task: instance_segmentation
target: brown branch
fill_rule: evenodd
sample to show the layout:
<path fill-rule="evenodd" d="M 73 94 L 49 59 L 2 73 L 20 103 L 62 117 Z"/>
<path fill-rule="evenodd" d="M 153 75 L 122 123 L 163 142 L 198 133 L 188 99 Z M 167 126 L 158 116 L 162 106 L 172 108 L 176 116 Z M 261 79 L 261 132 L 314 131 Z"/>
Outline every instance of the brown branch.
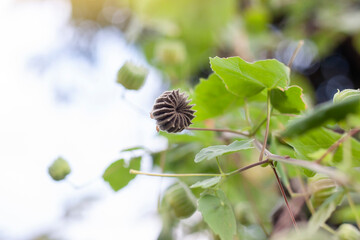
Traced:
<path fill-rule="evenodd" d="M 280 190 L 283 197 L 289 214 L 292 221 L 294 227 L 296 231 L 298 231 L 298 227 L 297 226 L 296 221 L 293 214 L 288 202 L 285 192 L 282 186 L 281 182 L 277 173 L 275 167 L 271 161 L 270 164 L 274 173 L 275 176 Z"/>
<path fill-rule="evenodd" d="M 294 165 L 300 166 L 311 170 L 317 172 L 327 175 L 333 179 L 337 182 L 342 185 L 346 185 L 350 182 L 347 176 L 341 172 L 330 167 L 323 166 L 316 163 L 304 160 L 297 159 L 291 158 L 287 156 L 282 156 L 273 154 L 266 149 L 265 148 L 264 153 L 268 158 L 270 160 L 272 160 Z M 262 148 L 262 144 L 257 140 L 254 141 L 255 147 L 259 150 L 263 149 Z"/>
<path fill-rule="evenodd" d="M 288 65 L 289 68 L 291 68 L 294 61 L 296 57 L 304 43 L 304 40 L 300 40 L 298 43 L 298 44 L 294 52 L 287 65 Z"/>

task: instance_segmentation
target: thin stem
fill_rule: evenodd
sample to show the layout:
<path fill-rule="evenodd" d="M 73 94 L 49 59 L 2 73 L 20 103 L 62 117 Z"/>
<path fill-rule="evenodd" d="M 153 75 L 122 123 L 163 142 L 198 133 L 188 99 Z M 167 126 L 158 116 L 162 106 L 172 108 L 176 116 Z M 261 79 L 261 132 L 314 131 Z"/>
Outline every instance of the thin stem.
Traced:
<path fill-rule="evenodd" d="M 281 182 L 277 173 L 275 167 L 272 162 L 270 162 L 271 166 L 277 181 L 279 187 L 282 195 L 284 199 L 288 212 L 292 221 L 294 227 L 296 231 L 298 231 L 298 227 L 297 226 L 296 221 L 293 214 L 288 202 L 283 188 Z"/>
<path fill-rule="evenodd" d="M 224 175 L 229 176 L 230 176 L 244 171 L 262 164 L 269 162 L 269 160 L 267 159 L 259 162 L 256 162 L 252 164 L 246 166 L 238 169 L 229 173 L 227 173 Z"/>
<path fill-rule="evenodd" d="M 244 100 L 244 104 L 245 114 L 246 120 L 249 126 L 253 125 L 252 124 L 251 122 L 250 115 L 248 106 L 248 102 L 246 98 Z"/>
<path fill-rule="evenodd" d="M 336 231 L 331 228 L 331 227 L 324 223 L 324 224 L 321 225 L 322 228 L 332 234 L 335 235 L 337 234 Z"/>
<path fill-rule="evenodd" d="M 287 65 L 288 65 L 289 68 L 291 68 L 294 61 L 296 57 L 304 43 L 304 40 L 300 40 L 298 43 L 298 44 L 294 52 Z"/>
<path fill-rule="evenodd" d="M 155 173 L 151 173 L 139 171 L 138 170 L 130 169 L 129 173 L 131 174 L 142 175 L 152 176 L 165 177 L 193 177 L 197 176 L 204 177 L 208 176 L 211 177 L 220 176 L 222 177 L 227 176 L 231 176 L 257 166 L 268 162 L 270 160 L 262 160 L 264 161 L 254 163 L 238 169 L 234 171 L 227 173 L 216 174 L 208 173 L 199 173 L 179 174 L 173 174 Z"/>
<path fill-rule="evenodd" d="M 309 161 L 291 158 L 287 156 L 281 156 L 273 154 L 266 149 L 265 148 L 264 153 L 268 158 L 268 159 L 288 164 L 300 166 L 320 173 L 326 174 L 337 182 L 342 185 L 346 185 L 349 183 L 349 179 L 346 175 L 339 171 L 332 168 L 320 165 L 313 162 L 309 162 Z M 254 141 L 255 147 L 259 150 L 263 149 L 262 148 L 262 144 L 257 140 Z"/>
<path fill-rule="evenodd" d="M 356 222 L 359 229 L 360 229 L 360 218 L 358 213 L 355 207 L 354 201 L 353 200 L 349 192 L 347 190 L 347 194 L 346 192 L 348 202 L 352 211 L 355 216 Z"/>
<path fill-rule="evenodd" d="M 221 174 L 225 174 L 224 173 L 222 169 L 220 164 L 219 159 L 220 158 L 216 157 L 216 161 L 220 172 Z"/>
<path fill-rule="evenodd" d="M 350 130 L 348 133 L 338 140 L 328 148 L 324 154 L 318 159 L 315 162 L 320 164 L 323 159 L 330 153 L 337 149 L 341 143 L 342 143 L 348 139 L 350 137 L 354 135 L 360 131 L 360 128 L 357 128 Z"/>
<path fill-rule="evenodd" d="M 314 209 L 313 205 L 310 200 L 309 197 L 308 191 L 306 190 L 305 185 L 302 178 L 301 177 L 298 169 L 296 169 L 297 176 L 299 180 L 300 184 L 301 191 L 305 194 L 304 195 L 305 201 L 308 208 L 312 215 L 315 213 L 315 209 Z"/>
<path fill-rule="evenodd" d="M 251 132 L 249 135 L 250 136 L 254 136 L 264 123 L 266 122 L 267 118 L 264 118 L 257 127 L 253 130 Z"/>
<path fill-rule="evenodd" d="M 166 177 L 194 177 L 201 176 L 199 177 L 206 176 L 212 177 L 219 176 L 224 176 L 224 174 L 220 174 L 202 173 L 198 173 L 180 174 L 175 174 L 153 173 L 144 172 L 132 169 L 131 168 L 129 172 L 130 174 L 143 175 L 151 176 Z"/>
<path fill-rule="evenodd" d="M 189 130 L 194 131 L 192 130 L 199 131 L 208 131 L 221 132 L 225 132 L 232 133 L 248 137 L 249 135 L 249 133 L 237 131 L 236 130 L 224 129 L 205 128 L 189 128 L 189 127 L 185 129 Z"/>
<path fill-rule="evenodd" d="M 267 111 L 266 124 L 266 128 L 264 138 L 264 142 L 262 146 L 262 148 L 260 152 L 259 161 L 262 161 L 264 153 L 264 151 L 266 147 L 267 140 L 269 131 L 271 112 L 270 95 L 270 90 L 268 90 L 267 95 Z"/>

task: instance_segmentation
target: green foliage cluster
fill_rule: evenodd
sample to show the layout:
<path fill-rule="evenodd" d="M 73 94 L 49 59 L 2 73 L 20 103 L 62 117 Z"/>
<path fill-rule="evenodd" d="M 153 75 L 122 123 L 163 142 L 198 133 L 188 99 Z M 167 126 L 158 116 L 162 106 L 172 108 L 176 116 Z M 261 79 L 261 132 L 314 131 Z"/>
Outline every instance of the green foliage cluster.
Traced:
<path fill-rule="evenodd" d="M 159 239 L 171 239 L 173 229 L 178 225 L 180 213 L 186 212 L 186 218 L 193 212 L 192 198 L 197 197 L 197 210 L 202 214 L 202 221 L 198 221 L 189 231 L 196 232 L 209 228 L 213 234 L 221 239 L 278 239 L 274 236 L 293 236 L 300 239 L 315 239 L 308 236 L 316 236 L 320 239 L 341 239 L 335 229 L 327 224 L 339 222 L 345 214 L 360 225 L 358 207 L 354 205 L 353 196 L 358 196 L 359 184 L 360 143 L 355 135 L 360 131 L 356 124 L 360 117 L 360 98 L 355 96 L 324 104 L 311 109 L 306 109 L 303 90 L 299 86 L 290 84 L 290 69 L 279 61 L 272 59 L 249 63 L 238 57 L 224 58 L 209 58 L 213 73 L 206 79 L 202 79 L 190 92 L 197 111 L 194 125 L 179 134 L 160 133 L 169 141 L 169 147 L 164 151 L 152 154 L 155 173 L 140 172 L 140 157 L 130 159 L 128 164 L 122 159 L 109 166 L 103 177 L 116 192 L 125 186 L 138 174 L 162 177 L 174 177 L 182 180 L 180 185 L 174 185 L 165 192 L 160 211 L 164 224 Z M 286 206 L 280 214 L 289 225 L 278 228 L 279 221 L 270 218 L 270 213 L 281 195 Z M 301 217 L 304 223 L 300 232 L 295 220 Z M 178 189 L 176 195 L 169 200 L 169 195 L 174 194 L 172 189 Z M 284 233 L 290 229 L 298 230 L 294 233 Z M 174 214 L 167 210 L 173 208 Z M 288 193 L 286 197 L 283 186 Z M 140 150 L 136 148 L 127 151 Z M 306 206 L 309 212 L 306 216 Z M 300 204 L 298 199 L 303 199 Z"/>
<path fill-rule="evenodd" d="M 324 56 L 343 40 L 349 38 L 360 53 L 360 21 L 352 21 L 358 17 L 356 0 L 336 1 L 321 0 L 285 1 L 269 1 L 201 0 L 197 1 L 139 0 L 101 0 L 97 1 L 71 0 L 73 21 L 80 26 L 82 20 L 91 20 L 102 26 L 112 25 L 122 30 L 127 40 L 136 43 L 143 51 L 149 63 L 161 70 L 173 87 L 188 91 L 197 112 L 192 127 L 179 134 L 160 133 L 168 142 L 168 148 L 159 152 L 150 152 L 140 147 L 124 150 L 140 152 L 139 156 L 129 159 L 120 159 L 109 166 L 105 171 L 103 177 L 116 192 L 122 189 L 138 174 L 180 178 L 183 191 L 197 199 L 197 210 L 202 214 L 202 220 L 193 221 L 186 233 L 209 231 L 217 239 L 350 239 L 359 236 L 360 218 L 359 170 L 360 160 L 360 148 L 359 137 L 360 115 L 358 90 L 347 90 L 336 94 L 333 101 L 314 108 L 309 100 L 313 94 L 301 77 L 291 72 L 289 67 L 274 59 L 247 62 L 273 55 L 278 42 L 290 39 L 308 39 L 316 45 L 319 57 Z M 179 204 L 163 198 L 159 211 L 164 225 L 158 239 L 172 239 L 176 227 L 187 220 L 178 218 L 174 208 L 186 206 L 184 197 Z M 141 158 L 146 155 L 152 156 L 154 173 L 141 172 Z M 205 70 L 212 70 L 206 78 L 196 79 L 189 84 L 191 77 Z M 142 73 L 137 83 L 129 89 L 140 89 L 146 74 Z M 270 216 L 274 208 L 282 200 L 290 209 L 282 208 Z M 302 223 L 302 227 L 292 223 L 290 215 Z M 126 85 L 129 78 L 120 78 L 119 82 Z M 358 227 L 350 227 L 343 222 L 356 223 Z M 278 189 L 285 188 L 286 194 L 282 194 Z M 207 63 L 207 56 L 222 56 L 211 58 Z M 242 57 L 222 58 L 233 55 Z"/>

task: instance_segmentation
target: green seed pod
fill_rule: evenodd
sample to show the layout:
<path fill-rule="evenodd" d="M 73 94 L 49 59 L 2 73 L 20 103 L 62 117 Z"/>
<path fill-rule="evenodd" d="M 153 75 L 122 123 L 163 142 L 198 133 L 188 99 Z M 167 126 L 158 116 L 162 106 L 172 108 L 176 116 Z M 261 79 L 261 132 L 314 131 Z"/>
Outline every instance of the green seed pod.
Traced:
<path fill-rule="evenodd" d="M 337 191 L 337 185 L 335 181 L 324 175 L 318 174 L 317 174 L 313 177 L 309 178 L 309 189 L 312 195 L 311 200 L 315 208 L 319 207 L 325 200 Z"/>
<path fill-rule="evenodd" d="M 48 168 L 49 174 L 54 180 L 59 181 L 64 179 L 71 171 L 71 169 L 67 161 L 60 157 L 58 157 L 52 164 L 49 168 L 49 170 Z"/>
<path fill-rule="evenodd" d="M 164 201 L 170 206 L 174 213 L 176 217 L 181 218 L 187 218 L 191 216 L 196 210 L 196 199 L 187 186 L 182 183 L 176 183 L 168 188 L 165 193 L 164 197 Z"/>
<path fill-rule="evenodd" d="M 186 51 L 184 43 L 180 41 L 174 40 L 168 40 L 166 41 L 161 41 L 156 44 L 155 49 L 155 59 L 161 63 L 167 65 L 172 65 L 179 64 L 183 63 L 186 59 Z"/>
<path fill-rule="evenodd" d="M 123 85 L 126 89 L 132 90 L 136 90 L 140 89 L 143 85 L 148 73 L 147 69 L 141 66 L 136 65 L 131 62 L 127 61 L 119 70 L 117 76 L 117 81 L 118 83 Z"/>
<path fill-rule="evenodd" d="M 358 229 L 354 226 L 350 224 L 342 224 L 337 230 L 337 231 L 336 235 L 338 240 L 359 240 L 360 238 L 360 233 Z"/>
<path fill-rule="evenodd" d="M 359 97 L 360 95 L 360 90 L 358 89 L 347 89 L 340 91 L 339 89 L 338 91 L 333 97 L 333 101 L 334 103 L 343 101 L 350 98 L 358 96 L 356 97 Z"/>

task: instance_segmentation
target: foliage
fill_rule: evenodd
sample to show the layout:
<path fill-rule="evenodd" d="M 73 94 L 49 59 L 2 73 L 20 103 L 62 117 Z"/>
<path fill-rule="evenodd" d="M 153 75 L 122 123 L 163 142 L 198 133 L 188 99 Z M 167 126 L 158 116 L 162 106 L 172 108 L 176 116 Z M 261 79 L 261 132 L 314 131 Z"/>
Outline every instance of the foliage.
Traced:
<path fill-rule="evenodd" d="M 147 173 L 138 171 L 140 165 L 125 164 L 123 159 L 112 164 L 104 173 L 104 178 L 116 190 L 122 189 L 134 176 L 129 173 L 182 178 L 183 182 L 189 186 L 198 200 L 197 207 L 209 229 L 221 239 L 231 239 L 235 236 L 252 238 L 252 234 L 246 228 L 257 229 L 254 236 L 269 236 L 268 230 L 281 235 L 283 228 L 298 228 L 295 219 L 302 214 L 301 205 L 296 205 L 297 194 L 304 196 L 311 215 L 304 218 L 306 223 L 303 235 L 295 235 L 300 238 L 314 235 L 324 236 L 321 229 L 327 230 L 331 235 L 336 233 L 325 223 L 333 216 L 342 216 L 337 213 L 337 207 L 343 202 L 344 196 L 351 196 L 346 192 L 359 189 L 356 177 L 360 159 L 360 144 L 357 138 L 350 137 L 360 131 L 346 121 L 351 117 L 358 117 L 360 98 L 354 97 L 333 103 L 329 102 L 313 109 L 306 109 L 302 89 L 296 85 L 290 85 L 289 68 L 276 60 L 272 59 L 249 63 L 238 57 L 226 58 L 215 57 L 210 59 L 211 66 L 214 71 L 208 78 L 200 81 L 192 94 L 193 101 L 196 105 L 196 128 L 188 128 L 184 133 L 176 134 L 162 133 L 168 140 L 171 146 L 165 151 L 153 154 L 154 165 L 162 166 L 163 171 L 173 173 Z M 186 187 L 186 194 L 177 194 L 170 198 L 166 193 L 163 201 L 172 203 L 159 209 L 162 213 L 180 210 L 187 213 L 185 206 L 189 205 L 189 214 L 164 215 L 164 220 L 174 224 L 165 224 L 159 238 L 172 236 L 171 232 L 176 226 L 176 219 L 190 216 L 194 209 L 186 197 L 190 190 Z M 277 229 L 277 220 L 270 219 L 267 213 L 273 206 L 272 198 L 264 194 L 265 188 L 275 188 L 276 181 L 285 200 L 284 221 L 293 225 Z M 254 211 L 255 219 L 243 221 L 241 216 L 246 213 L 237 212 L 236 205 L 243 202 L 252 202 L 250 211 Z M 288 200 L 279 181 L 283 181 L 290 196 Z M 300 184 L 309 186 L 296 187 L 292 183 L 300 180 Z M 199 222 L 194 232 L 206 227 Z M 315 175 L 320 177 L 309 178 L 318 171 L 325 175 Z M 177 188 L 184 192 L 184 185 L 173 185 Z M 233 129 L 225 129 L 226 125 L 237 126 Z M 212 123 L 208 121 L 212 118 L 217 120 Z M 227 145 L 218 145 L 223 141 Z M 345 176 L 342 171 L 349 171 Z"/>
<path fill-rule="evenodd" d="M 359 135 L 360 115 L 358 90 L 348 90 L 335 94 L 334 101 L 318 106 L 312 106 L 314 94 L 302 76 L 290 70 L 291 60 L 287 65 L 275 59 L 251 61 L 266 56 L 275 57 L 275 48 L 281 42 L 304 38 L 316 46 L 320 57 L 324 56 L 345 39 L 352 39 L 355 49 L 360 52 L 359 21 L 351 21 L 357 14 L 354 7 L 356 1 L 263 1 L 239 3 L 233 0 L 215 1 L 120 0 L 88 2 L 72 0 L 72 16 L 75 24 L 84 19 L 98 22 L 103 26 L 112 25 L 122 30 L 128 41 L 137 43 L 151 64 L 161 70 L 172 87 L 190 91 L 196 116 L 191 127 L 179 134 L 160 133 L 169 143 L 167 148 L 158 152 L 143 151 L 143 156 L 150 156 L 153 161 L 153 173 L 140 172 L 141 157 L 128 160 L 120 159 L 109 166 L 102 177 L 116 191 L 125 187 L 138 174 L 181 178 L 187 192 L 191 191 L 198 200 L 197 207 L 203 218 L 192 223 L 189 233 L 210 230 L 215 239 L 267 239 L 278 235 L 282 239 L 325 239 L 336 238 L 339 224 L 346 220 L 360 227 L 359 182 L 360 150 Z M 180 220 L 168 209 L 178 205 L 164 204 L 159 209 L 164 224 L 158 239 L 171 239 Z M 321 187 L 328 190 L 316 204 L 310 200 L 316 198 L 316 191 L 310 191 L 311 179 L 317 173 L 325 174 L 334 185 Z M 106 15 L 104 10 L 113 7 L 124 11 L 122 23 L 114 23 L 116 12 Z M 301 231 L 286 231 L 292 228 L 297 229 L 296 223 L 290 216 L 303 223 Z M 279 195 L 284 199 L 284 207 L 275 211 L 274 206 L 279 204 Z M 141 86 L 146 74 L 142 74 L 138 85 L 129 89 L 136 89 Z M 208 56 L 241 56 L 239 57 L 211 57 L 208 64 Z M 123 151 L 136 151 L 142 148 L 135 147 Z M 199 83 L 197 75 L 201 75 Z"/>

